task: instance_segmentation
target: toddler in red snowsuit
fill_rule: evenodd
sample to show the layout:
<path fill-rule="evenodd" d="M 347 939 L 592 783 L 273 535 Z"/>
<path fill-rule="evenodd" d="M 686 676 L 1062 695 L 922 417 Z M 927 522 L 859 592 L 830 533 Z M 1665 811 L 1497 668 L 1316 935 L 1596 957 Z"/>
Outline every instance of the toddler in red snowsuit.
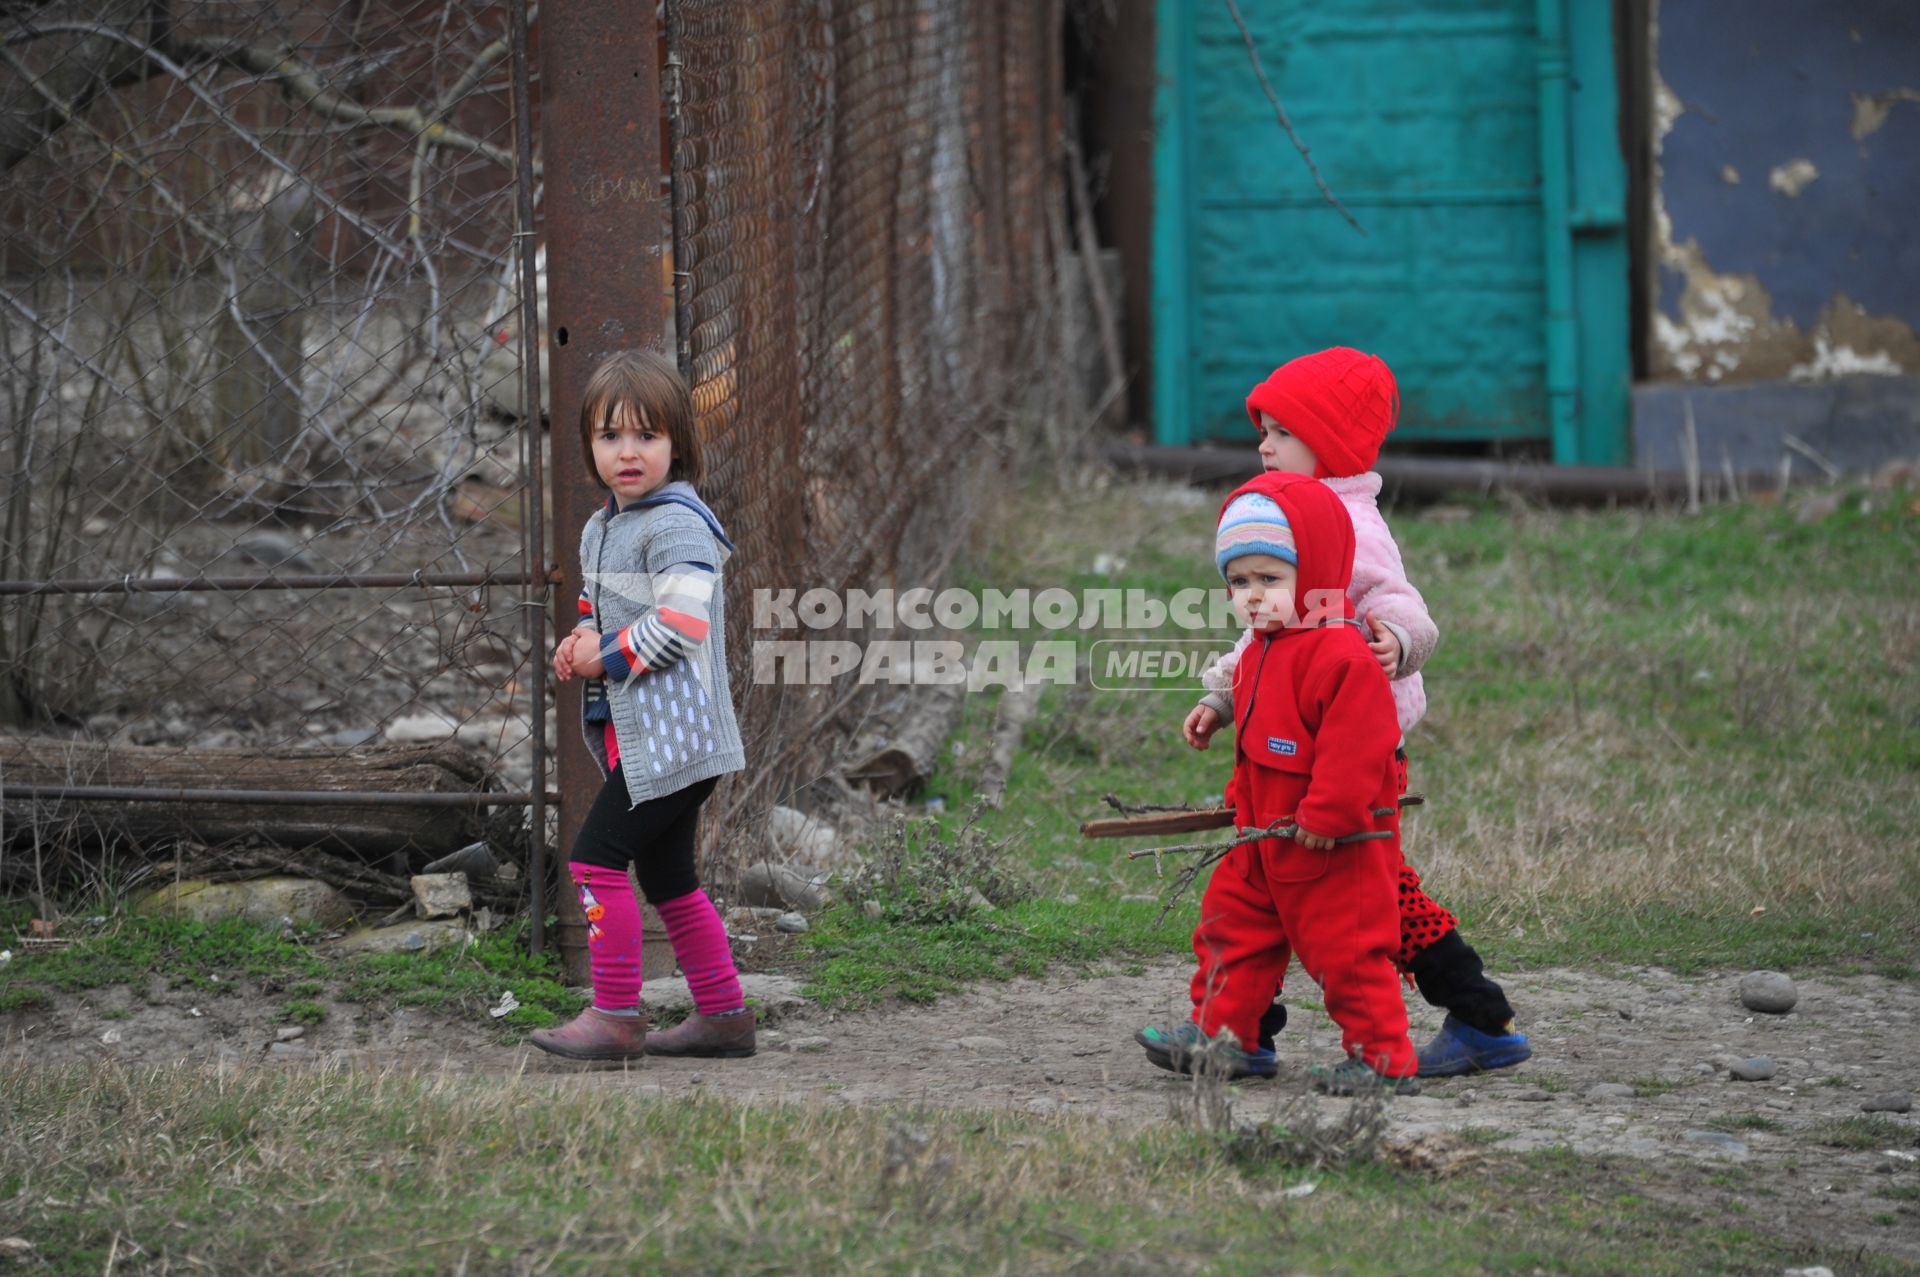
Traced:
<path fill-rule="evenodd" d="M 1323 484 L 1305 476 L 1273 472 L 1248 481 L 1223 504 L 1215 555 L 1235 604 L 1256 633 L 1234 676 L 1235 767 L 1227 795 L 1242 831 L 1292 825 L 1295 835 L 1240 844 L 1214 868 L 1193 940 L 1199 966 L 1191 983 L 1194 1022 L 1168 1033 L 1148 1029 L 1138 1037 L 1156 1064 L 1186 1068 L 1201 1049 L 1216 1050 L 1232 1075 L 1269 1076 L 1278 1068 L 1272 1051 L 1257 1048 L 1261 1016 L 1273 1001 L 1294 954 L 1323 991 L 1327 1011 L 1341 1028 L 1347 1063 L 1313 1071 L 1317 1087 L 1342 1094 L 1379 1083 L 1404 1094 L 1414 1089 L 1417 1064 L 1393 958 L 1399 946 L 1397 772 L 1395 754 L 1400 732 L 1389 682 L 1359 627 L 1346 593 L 1354 557 L 1354 527 L 1339 498 Z"/>

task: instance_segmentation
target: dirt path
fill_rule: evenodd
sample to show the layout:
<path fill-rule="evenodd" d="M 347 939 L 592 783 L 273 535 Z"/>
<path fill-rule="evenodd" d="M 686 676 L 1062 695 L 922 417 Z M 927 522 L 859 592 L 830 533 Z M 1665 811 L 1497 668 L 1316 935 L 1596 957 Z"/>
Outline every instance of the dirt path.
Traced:
<path fill-rule="evenodd" d="M 1920 1085 L 1920 987 L 1870 976 L 1799 981 L 1800 1003 L 1786 1016 L 1753 1015 L 1739 1004 L 1737 974 L 1684 979 L 1650 970 L 1603 976 L 1561 970 L 1522 974 L 1507 983 L 1536 1049 L 1533 1061 L 1494 1075 L 1426 1083 L 1421 1096 L 1390 1103 L 1390 1139 L 1472 1131 L 1474 1144 L 1519 1151 L 1565 1146 L 1581 1157 L 1614 1155 L 1714 1169 L 1730 1162 L 1748 1173 L 1719 1179 L 1735 1198 L 1799 1236 L 1844 1241 L 1920 1262 L 1920 1205 L 1883 1196 L 1888 1189 L 1920 1187 L 1920 1115 L 1862 1112 L 1867 1099 Z M 667 1096 L 701 1086 L 755 1098 L 1015 1109 L 1135 1122 L 1165 1121 L 1191 1085 L 1149 1065 L 1130 1034 L 1156 1015 L 1185 1014 L 1186 966 L 1170 962 L 1142 972 L 985 985 L 927 1007 L 836 1017 L 805 1010 L 784 1019 L 759 1057 L 739 1062 L 650 1061 L 638 1074 L 593 1074 L 591 1083 Z M 1322 1012 L 1297 1010 L 1279 1045 L 1284 1070 L 1277 1080 L 1232 1087 L 1236 1120 L 1258 1120 L 1305 1096 L 1304 1066 L 1338 1059 L 1338 1033 Z M 1768 1081 L 1733 1081 L 1726 1065 L 1764 1054 L 1777 1068 Z M 1440 1014 L 1415 1001 L 1415 1041 L 1437 1029 Z M 1606 1084 L 1632 1088 L 1631 1096 L 1587 1093 Z M 1345 1102 L 1320 1099 L 1330 1120 Z"/>
<path fill-rule="evenodd" d="M 1603 975 L 1554 970 L 1515 975 L 1506 982 L 1537 1050 L 1529 1064 L 1491 1076 L 1427 1083 L 1423 1095 L 1390 1103 L 1391 1138 L 1468 1131 L 1473 1146 L 1519 1151 L 1564 1146 L 1580 1157 L 1612 1155 L 1736 1173 L 1716 1181 L 1771 1223 L 1789 1217 L 1796 1235 L 1838 1239 L 1920 1262 L 1920 1115 L 1861 1111 L 1870 1097 L 1920 1088 L 1920 986 L 1869 976 L 1801 980 L 1799 1005 L 1784 1017 L 1749 1014 L 1737 998 L 1738 974 L 1683 979 L 1655 969 Z M 478 1025 L 452 1025 L 405 1013 L 342 1014 L 269 1055 L 276 1028 L 244 998 L 221 998 L 195 1018 L 166 994 L 155 1005 L 120 989 L 83 1004 L 16 1018 L 6 1034 L 12 1060 L 110 1056 L 151 1062 L 185 1056 L 414 1064 L 481 1070 L 520 1069 L 575 1085 L 622 1087 L 644 1096 L 673 1096 L 697 1087 L 756 1100 L 1006 1109 L 1144 1123 L 1165 1120 L 1191 1084 L 1149 1066 L 1129 1035 L 1141 1024 L 1182 1010 L 1186 968 L 1168 962 L 1133 974 L 1075 975 L 983 985 L 931 1005 L 837 1015 L 801 1004 L 778 1015 L 757 1058 L 741 1061 L 652 1061 L 632 1072 L 581 1071 L 525 1049 L 493 1046 Z M 1236 1119 L 1256 1121 L 1304 1095 L 1304 1065 L 1337 1057 L 1337 1033 L 1319 1011 L 1298 1009 L 1280 1044 L 1281 1077 L 1231 1088 Z M 1768 1055 L 1777 1072 L 1767 1081 L 1733 1081 L 1728 1063 Z M 1415 1002 L 1415 1040 L 1436 1029 L 1439 1014 Z M 1331 1116 L 1343 1101 L 1319 1100 Z M 1632 1090 L 1589 1094 L 1604 1084 Z"/>

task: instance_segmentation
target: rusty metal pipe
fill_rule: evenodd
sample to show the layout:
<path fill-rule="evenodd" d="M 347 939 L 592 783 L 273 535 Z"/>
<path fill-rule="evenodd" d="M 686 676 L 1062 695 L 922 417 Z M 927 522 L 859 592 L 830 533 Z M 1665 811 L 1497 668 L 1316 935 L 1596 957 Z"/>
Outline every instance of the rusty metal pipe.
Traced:
<path fill-rule="evenodd" d="M 530 571 L 506 573 L 354 573 L 195 577 L 139 577 L 0 581 L 0 595 L 69 595 L 197 592 L 248 592 L 258 590 L 316 590 L 362 588 L 467 588 L 531 584 L 538 578 Z"/>
<path fill-rule="evenodd" d="M 1375 467 L 1388 490 L 1411 496 L 1441 497 L 1451 494 L 1483 495 L 1504 492 L 1556 504 L 1657 504 L 1683 502 L 1703 483 L 1724 485 L 1726 477 L 1709 472 L 1691 479 L 1685 472 L 1645 470 L 1622 467 L 1584 467 L 1478 459 L 1415 457 L 1382 457 Z M 1112 444 L 1102 450 L 1107 461 L 1123 472 L 1184 479 L 1194 483 L 1240 482 L 1258 472 L 1250 449 L 1158 447 Z M 1749 472 L 1734 475 L 1741 492 L 1773 491 L 1778 485 L 1777 474 Z"/>
<path fill-rule="evenodd" d="M 525 792 L 410 793 L 387 791 L 358 791 L 158 788 L 88 785 L 0 785 L 0 801 L 95 801 L 226 804 L 274 806 L 350 806 L 450 808 L 476 806 L 527 806 L 548 795 Z"/>

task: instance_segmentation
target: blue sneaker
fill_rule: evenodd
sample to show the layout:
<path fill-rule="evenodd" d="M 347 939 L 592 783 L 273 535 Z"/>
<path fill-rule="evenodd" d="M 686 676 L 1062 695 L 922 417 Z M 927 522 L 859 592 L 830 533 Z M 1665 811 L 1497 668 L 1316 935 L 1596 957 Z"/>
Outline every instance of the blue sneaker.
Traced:
<path fill-rule="evenodd" d="M 1151 1063 L 1168 1071 L 1185 1074 L 1194 1072 L 1196 1059 L 1207 1071 L 1216 1071 L 1228 1080 L 1274 1077 L 1279 1070 L 1275 1051 L 1264 1049 L 1248 1051 L 1239 1048 L 1230 1034 L 1210 1039 L 1194 1024 L 1189 1021 L 1170 1030 L 1150 1026 L 1135 1033 L 1134 1038 L 1145 1050 Z"/>
<path fill-rule="evenodd" d="M 1509 1067 L 1527 1060 L 1532 1054 L 1526 1035 L 1517 1033 L 1489 1034 L 1473 1028 L 1449 1014 L 1434 1038 L 1418 1050 L 1418 1078 L 1448 1077 Z"/>

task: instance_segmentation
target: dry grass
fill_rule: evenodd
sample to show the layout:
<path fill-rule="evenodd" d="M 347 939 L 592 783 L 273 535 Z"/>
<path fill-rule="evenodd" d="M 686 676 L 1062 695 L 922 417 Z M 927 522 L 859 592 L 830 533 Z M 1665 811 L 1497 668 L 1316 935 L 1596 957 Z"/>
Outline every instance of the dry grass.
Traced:
<path fill-rule="evenodd" d="M 1701 1226 L 1693 1210 L 1645 1205 L 1624 1232 L 1591 1227 L 1619 1183 L 1590 1163 L 1454 1160 L 1444 1177 L 1372 1161 L 1339 1169 L 1342 1152 L 1275 1130 L 1239 1135 L 1174 1126 L 1139 1132 L 1082 1119 L 937 1111 L 863 1111 L 819 1104 L 744 1106 L 698 1094 L 650 1098 L 622 1076 L 577 1079 L 203 1066 L 131 1069 L 102 1063 L 26 1069 L 12 1063 L 0 1076 L 0 1231 L 23 1271 L 357 1273 L 1131 1273 L 1632 1272 L 1658 1274 L 1765 1269 L 1819 1250 Z"/>
<path fill-rule="evenodd" d="M 1888 964 L 1920 927 L 1893 905 L 1920 888 L 1920 598 L 1911 569 L 1920 558 L 1920 505 L 1911 494 L 1850 489 L 1832 516 L 1803 524 L 1789 508 L 1724 505 L 1693 516 L 1667 511 L 1562 512 L 1496 505 L 1389 510 L 1409 571 L 1442 628 L 1442 644 L 1424 671 L 1430 712 L 1409 739 L 1414 785 L 1430 803 L 1406 824 L 1406 853 L 1435 896 L 1464 916 L 1470 937 L 1512 961 L 1811 962 Z M 1197 801 L 1217 795 L 1230 765 L 1226 735 L 1205 755 L 1180 746 L 1176 729 L 1196 693 L 1170 688 L 1165 694 L 1054 692 L 1030 738 L 1002 823 L 988 832 L 1021 834 L 1037 863 L 1103 858 L 1107 845 L 1076 843 L 1068 822 L 1101 813 L 1098 795 L 1111 789 L 1134 801 Z M 1160 595 L 1211 582 L 1205 554 L 1216 502 L 1152 484 L 1008 495 L 975 571 L 983 584 L 1141 589 Z M 1099 553 L 1126 560 L 1117 577 L 1091 572 Z M 1137 865 L 1116 892 L 1154 889 Z M 1090 876 L 1061 874 L 1063 887 L 1085 893 Z"/>
<path fill-rule="evenodd" d="M 8 1070 L 0 1128 L 0 1219 L 58 1271 L 97 1271 L 113 1251 L 123 1271 L 176 1269 L 255 1272 L 576 1271 L 655 1271 L 707 1255 L 717 1238 L 750 1271 L 911 1271 L 915 1255 L 989 1247 L 981 1266 L 1030 1248 L 1069 1269 L 1111 1228 L 1125 1255 L 1125 1214 L 1164 1219 L 1208 1201 L 1251 1201 L 1265 1192 L 1180 1131 L 1147 1138 L 1097 1124 L 984 1115 L 866 1113 L 812 1104 L 751 1109 L 706 1097 L 649 1103 L 618 1082 L 277 1069 L 261 1066 L 128 1069 L 101 1065 Z"/>

